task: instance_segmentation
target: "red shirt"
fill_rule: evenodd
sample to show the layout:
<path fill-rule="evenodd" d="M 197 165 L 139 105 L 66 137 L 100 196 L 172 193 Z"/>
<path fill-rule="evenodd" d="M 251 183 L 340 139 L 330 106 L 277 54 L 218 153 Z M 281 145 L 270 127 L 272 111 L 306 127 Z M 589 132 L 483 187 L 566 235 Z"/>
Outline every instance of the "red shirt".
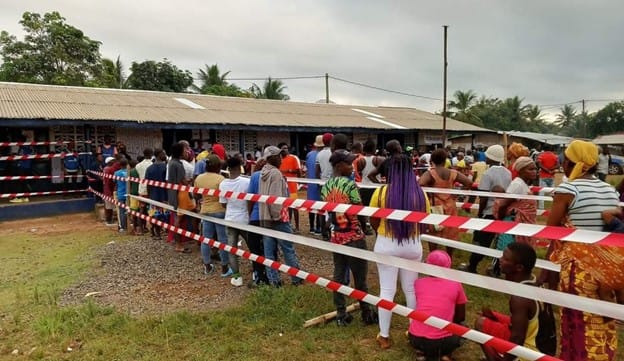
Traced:
<path fill-rule="evenodd" d="M 558 164 L 558 157 L 552 152 L 548 151 L 544 151 L 538 155 L 537 159 L 537 163 L 540 164 L 540 168 L 539 177 L 542 178 L 554 178 L 554 172 Z M 542 169 L 552 170 L 552 173 L 548 173 Z"/>

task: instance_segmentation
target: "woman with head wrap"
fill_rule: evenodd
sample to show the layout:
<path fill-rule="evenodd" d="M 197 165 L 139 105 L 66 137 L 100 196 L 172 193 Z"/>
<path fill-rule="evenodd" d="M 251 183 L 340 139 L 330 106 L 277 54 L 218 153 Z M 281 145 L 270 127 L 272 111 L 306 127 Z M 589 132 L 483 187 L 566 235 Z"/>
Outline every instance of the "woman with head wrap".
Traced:
<path fill-rule="evenodd" d="M 493 211 L 496 218 L 501 219 L 512 220 L 517 222 L 534 224 L 536 222 L 537 204 L 537 200 L 518 198 L 520 199 L 500 198 L 496 200 Z M 536 177 L 537 169 L 535 162 L 531 158 L 522 156 L 518 158 L 514 164 L 514 169 L 518 174 L 506 189 L 506 193 L 512 194 L 525 195 L 532 194 L 530 190 L 529 186 Z M 498 236 L 497 249 L 504 250 L 509 243 L 514 242 L 527 243 L 534 247 L 534 240 L 530 237 L 526 236 L 512 235 L 506 233 Z"/>
<path fill-rule="evenodd" d="M 568 181 L 558 186 L 554 192 L 552 208 L 547 224 L 551 226 L 567 226 L 582 229 L 598 231 L 603 230 L 602 211 L 617 207 L 619 200 L 614 188 L 594 176 L 598 161 L 598 151 L 595 145 L 589 142 L 574 140 L 565 151 L 563 169 Z M 553 241 L 549 250 L 550 260 L 561 265 L 561 270 L 559 274 L 542 270 L 541 281 L 548 279 L 552 289 L 557 285 L 561 291 L 594 299 L 614 300 L 614 289 L 620 289 L 624 284 L 624 276 L 621 271 L 624 267 L 624 248 L 580 244 L 582 243 Z M 568 361 L 587 360 L 614 360 L 617 348 L 617 340 L 615 321 L 598 315 L 567 308 L 561 308 L 561 358 Z"/>
<path fill-rule="evenodd" d="M 530 152 L 528 148 L 520 143 L 514 142 L 507 148 L 507 158 L 509 162 L 508 168 L 512 174 L 512 180 L 518 176 L 518 172 L 515 169 L 514 165 L 517 159 L 521 157 L 528 157 Z"/>

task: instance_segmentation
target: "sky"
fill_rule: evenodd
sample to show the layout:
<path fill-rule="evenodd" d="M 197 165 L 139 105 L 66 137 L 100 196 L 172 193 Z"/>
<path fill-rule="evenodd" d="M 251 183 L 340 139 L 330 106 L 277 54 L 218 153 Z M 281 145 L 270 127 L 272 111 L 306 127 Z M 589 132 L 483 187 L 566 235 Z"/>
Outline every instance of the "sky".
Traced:
<path fill-rule="evenodd" d="M 58 10 L 68 23 L 80 29 L 92 39 L 100 41 L 103 56 L 115 59 L 119 56 L 127 68 L 134 61 L 170 59 L 176 66 L 196 74 L 199 69 L 215 63 L 232 78 L 248 78 L 322 76 L 326 73 L 333 77 L 434 99 L 416 97 L 375 90 L 329 79 L 330 100 L 340 104 L 410 107 L 435 112 L 442 111 L 443 81 L 443 25 L 448 25 L 448 98 L 457 90 L 472 90 L 479 95 L 502 98 L 518 96 L 526 103 L 541 105 L 547 119 L 552 119 L 563 103 L 572 103 L 580 111 L 583 98 L 588 111 L 597 111 L 611 100 L 624 100 L 624 49 L 622 45 L 624 1 L 531 0 L 468 1 L 454 0 L 410 1 L 331 1 L 263 0 L 253 1 L 157 0 L 106 0 L 2 0 L 0 4 L 0 28 L 21 38 L 23 33 L 18 22 L 25 11 L 41 13 Z M 314 102 L 325 98 L 325 79 L 284 80 L 287 94 L 295 101 Z M 263 81 L 234 80 L 235 84 L 246 89 L 254 82 L 260 85 Z"/>

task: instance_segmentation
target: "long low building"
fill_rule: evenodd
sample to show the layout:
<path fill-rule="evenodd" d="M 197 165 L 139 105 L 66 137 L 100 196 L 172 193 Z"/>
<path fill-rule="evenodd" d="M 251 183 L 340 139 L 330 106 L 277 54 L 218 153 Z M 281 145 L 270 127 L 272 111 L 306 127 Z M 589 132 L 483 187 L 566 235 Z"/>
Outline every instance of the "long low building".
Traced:
<path fill-rule="evenodd" d="M 127 145 L 130 155 L 137 155 L 147 146 L 168 148 L 174 142 L 182 139 L 189 140 L 198 148 L 216 141 L 224 145 L 229 152 L 250 152 L 262 145 L 286 142 L 302 154 L 307 144 L 312 144 L 316 135 L 325 132 L 344 132 L 353 137 L 353 141 L 363 141 L 371 136 L 381 144 L 393 137 L 408 145 L 420 146 L 442 143 L 442 116 L 410 108 L 358 106 L 308 103 L 215 96 L 181 93 L 39 85 L 0 82 L 0 125 L 5 140 L 15 140 L 24 130 L 37 141 L 75 141 L 79 145 L 86 140 L 92 140 L 94 145 L 101 144 L 106 134 Z M 447 129 L 450 134 L 463 133 L 490 133 L 490 130 L 447 118 Z"/>

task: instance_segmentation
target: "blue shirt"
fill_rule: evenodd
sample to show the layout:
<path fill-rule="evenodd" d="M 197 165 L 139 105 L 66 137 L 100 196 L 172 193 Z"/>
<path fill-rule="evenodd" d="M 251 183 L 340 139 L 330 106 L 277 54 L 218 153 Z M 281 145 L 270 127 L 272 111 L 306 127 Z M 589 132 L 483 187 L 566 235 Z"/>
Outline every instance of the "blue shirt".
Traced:
<path fill-rule="evenodd" d="M 166 173 L 167 167 L 166 163 L 162 162 L 158 162 L 149 166 L 146 170 L 145 179 L 150 180 L 162 182 L 166 182 Z M 162 202 L 167 202 L 167 189 L 162 187 L 148 186 L 148 195 L 150 199 L 155 201 Z"/>
<path fill-rule="evenodd" d="M 256 171 L 251 175 L 248 189 L 248 193 L 259 194 L 260 171 Z M 249 220 L 252 221 L 260 221 L 259 212 L 259 206 L 258 202 L 255 202 L 252 209 Z"/>
<path fill-rule="evenodd" d="M 126 198 L 127 188 L 127 181 L 125 180 L 116 180 L 116 192 L 118 201 L 123 202 L 125 202 Z M 120 169 L 114 173 L 114 176 L 118 177 L 122 177 L 126 178 L 127 176 L 127 170 L 125 169 Z"/>
<path fill-rule="evenodd" d="M 316 162 L 318 151 L 314 150 L 308 153 L 306 157 L 307 177 L 308 178 L 316 179 Z M 318 184 L 309 183 L 307 186 L 307 199 L 312 200 L 320 200 L 320 189 Z"/>
<path fill-rule="evenodd" d="M 201 160 L 196 162 L 193 174 L 196 177 L 201 174 L 205 173 L 206 168 L 206 164 L 205 159 L 203 159 Z"/>

